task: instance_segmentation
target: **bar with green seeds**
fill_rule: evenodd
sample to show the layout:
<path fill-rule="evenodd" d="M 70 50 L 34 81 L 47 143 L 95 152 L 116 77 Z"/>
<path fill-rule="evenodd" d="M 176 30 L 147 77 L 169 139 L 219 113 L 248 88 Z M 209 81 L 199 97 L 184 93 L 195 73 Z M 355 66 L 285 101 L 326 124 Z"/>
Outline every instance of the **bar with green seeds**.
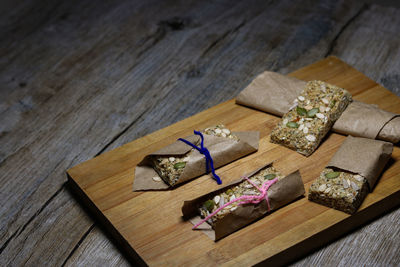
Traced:
<path fill-rule="evenodd" d="M 168 185 L 173 186 L 178 182 L 180 177 L 183 172 L 187 162 L 189 161 L 190 153 L 192 153 L 193 149 L 185 155 L 181 156 L 153 156 L 152 161 L 153 167 L 159 175 Z M 221 124 L 215 126 L 207 128 L 201 132 L 207 135 L 212 135 L 220 137 L 227 138 L 239 141 L 239 138 L 223 125 Z M 201 142 L 199 141 L 196 145 L 198 146 Z"/>
<path fill-rule="evenodd" d="M 319 176 L 310 187 L 308 197 L 311 201 L 351 214 L 356 212 L 366 196 L 368 192 L 372 190 L 377 182 L 380 175 L 391 156 L 393 149 L 393 144 L 388 142 L 364 138 L 348 136 L 341 145 Z"/>
<path fill-rule="evenodd" d="M 300 153 L 307 156 L 311 155 L 331 128 L 333 124 L 340 116 L 352 100 L 351 94 L 346 90 L 330 84 L 320 81 L 310 81 L 298 97 L 289 111 L 283 115 L 282 119 L 274 129 L 271 134 L 271 142 L 283 145 Z"/>
<path fill-rule="evenodd" d="M 338 171 L 331 168 L 325 168 L 321 173 L 319 177 L 314 181 L 310 187 L 308 197 L 309 200 L 350 214 L 352 214 L 356 212 L 368 193 L 368 185 L 367 181 L 363 176 L 344 171 Z"/>
<path fill-rule="evenodd" d="M 216 195 L 211 199 L 209 199 L 202 204 L 199 209 L 200 216 L 204 218 L 214 211 L 228 202 L 243 195 L 257 195 L 261 193 L 251 184 L 245 180 L 239 184 L 221 193 Z M 254 175 L 249 178 L 254 184 L 261 187 L 262 184 L 268 180 L 271 180 L 275 178 L 280 179 L 284 178 L 279 171 L 278 171 L 272 166 L 261 170 Z M 238 202 L 234 202 L 217 213 L 217 214 L 207 221 L 212 227 L 217 220 L 221 219 L 228 214 L 238 208 Z"/>

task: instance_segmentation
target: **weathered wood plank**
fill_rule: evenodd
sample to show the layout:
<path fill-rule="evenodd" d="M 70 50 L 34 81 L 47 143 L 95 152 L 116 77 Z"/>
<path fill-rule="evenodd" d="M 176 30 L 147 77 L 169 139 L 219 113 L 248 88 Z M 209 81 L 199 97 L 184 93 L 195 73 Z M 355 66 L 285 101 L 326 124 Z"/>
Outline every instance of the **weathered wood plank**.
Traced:
<path fill-rule="evenodd" d="M 32 19 L 24 20 L 19 31 L 7 33 L 6 49 L 1 48 L 0 78 L 3 83 L 0 100 L 0 174 L 1 201 L 6 203 L 1 210 L 1 244 L 16 247 L 22 244 L 22 238 L 39 240 L 35 232 L 26 232 L 33 221 L 38 220 L 36 227 L 40 228 L 44 221 L 56 218 L 65 212 L 65 208 L 58 208 L 50 204 L 60 197 L 57 192 L 64 181 L 63 171 L 69 167 L 94 156 L 110 143 L 109 149 L 165 126 L 231 97 L 259 72 L 267 68 L 276 70 L 289 71 L 322 57 L 329 49 L 329 44 L 340 29 L 359 9 L 359 4 L 334 4 L 323 2 L 315 6 L 291 6 L 290 2 L 275 3 L 253 2 L 232 5 L 230 1 L 219 3 L 187 3 L 180 6 L 171 6 L 174 1 L 100 3 L 73 1 L 60 7 L 51 6 L 42 14 L 42 9 L 35 9 L 42 22 L 27 30 L 26 25 L 31 25 Z M 35 252 L 36 260 L 41 253 L 55 253 L 59 264 L 74 246 L 72 242 L 66 242 L 61 248 Z M 55 220 L 54 227 L 65 233 L 72 230 L 77 237 L 89 231 L 89 225 L 64 229 L 64 222 Z M 38 244 L 54 241 L 55 236 L 47 235 Z M 17 250 L 18 256 L 30 255 L 29 249 Z M 47 213 L 49 217 L 35 218 L 39 210 Z M 111 142 L 127 129 L 123 137 Z M 103 102 L 107 108 L 98 109 Z M 322 27 L 311 27 L 318 22 Z M 23 44 L 17 41 L 25 36 Z M 39 3 L 32 2 L 31 7 Z"/>
<path fill-rule="evenodd" d="M 400 26 L 400 9 L 373 5 L 364 9 L 362 13 L 347 27 L 339 37 L 334 45 L 333 54 L 344 60 L 400 96 L 400 62 L 400 40 L 399 36 Z M 295 266 L 314 265 L 322 264 L 340 266 L 380 265 L 384 266 L 397 265 L 400 261 L 399 230 L 400 209 L 397 209 L 377 220 L 329 245 L 296 263 Z"/>
<path fill-rule="evenodd" d="M 0 233 L 2 244 L 23 226 L 59 188 L 64 181 L 63 171 L 76 163 L 93 157 L 99 152 L 128 126 L 136 121 L 153 106 L 164 99 L 165 95 L 171 92 L 172 88 L 165 86 L 174 84 L 176 64 L 172 59 L 174 55 L 183 69 L 191 59 L 176 44 L 199 34 L 204 26 L 194 24 L 184 31 L 178 31 L 175 35 L 174 21 L 169 21 L 171 14 L 196 16 L 191 3 L 177 8 L 166 2 L 160 3 L 157 11 L 150 2 L 140 8 L 140 2 L 136 3 L 123 3 L 111 8 L 89 3 L 83 4 L 86 8 L 80 13 L 81 4 L 76 6 L 72 13 L 80 14 L 73 24 L 86 25 L 76 31 L 62 32 L 55 31 L 45 39 L 46 30 L 41 31 L 26 41 L 33 46 L 25 52 L 23 58 L 11 58 L 10 67 L 2 73 L 3 77 L 10 76 L 14 68 L 35 78 L 28 82 L 30 88 L 24 97 L 6 105 L 2 118 L 8 118 L 8 112 L 13 112 L 14 105 L 31 101 L 28 109 L 21 112 L 17 111 L 17 117 L 9 128 L 3 129 L 1 138 L 3 158 L 0 167 L 1 178 L 0 187 L 9 189 L 3 190 L 1 198 L 5 203 L 1 209 L 1 218 Z M 217 21 L 230 16 L 231 23 L 209 32 L 202 41 L 202 48 L 206 49 L 216 37 L 241 23 L 233 19 L 234 6 L 224 4 L 216 5 L 200 5 L 204 14 L 204 24 L 209 28 Z M 40 56 L 50 59 L 40 68 L 25 69 L 24 58 L 37 54 L 37 50 L 44 51 Z M 51 87 L 58 72 L 57 90 L 42 102 L 35 102 L 36 96 L 42 94 L 41 88 Z M 64 42 L 65 49 L 71 49 L 53 66 L 51 51 L 58 56 L 58 45 Z M 82 43 L 76 41 L 78 32 L 83 34 Z M 40 58 L 34 57 L 31 64 L 35 66 Z M 260 12 L 253 7 L 252 13 Z M 18 177 L 18 179 L 5 179 L 9 177 Z M 149 64 L 138 65 L 142 61 Z M 100 16 L 103 20 L 94 20 Z M 151 47 L 155 52 L 149 53 Z M 44 25 L 45 30 L 50 25 Z"/>
<path fill-rule="evenodd" d="M 397 234 L 399 230 L 396 222 L 400 216 L 400 212 L 397 210 L 345 237 L 320 250 L 296 263 L 295 266 L 314 265 L 348 265 L 352 263 L 355 265 L 376 264 L 394 264 L 400 260 L 395 253 L 399 249 L 396 238 Z M 380 66 L 383 62 L 379 60 L 379 53 L 367 57 L 363 57 L 362 51 L 358 50 L 357 46 L 353 46 L 354 42 L 347 42 L 343 41 L 345 51 L 351 51 L 353 55 L 357 55 L 363 59 L 358 66 L 356 61 L 351 63 L 356 65 L 360 71 L 365 72 L 365 67 L 370 63 L 369 60 L 372 60 L 376 66 Z M 376 21 L 381 21 L 381 16 L 384 18 L 389 18 L 393 15 L 387 14 L 387 8 L 376 6 L 372 8 L 378 12 L 372 13 L 367 10 L 369 16 L 376 18 L 373 20 L 365 19 L 359 27 L 374 27 Z M 109 244 L 103 235 L 100 235 L 90 241 L 84 240 L 85 246 L 91 246 L 101 249 L 105 242 Z M 91 259 L 91 255 L 86 255 L 86 260 L 83 251 L 77 251 L 76 254 L 81 255 L 80 260 L 75 262 L 79 265 L 88 263 Z M 360 29 L 349 26 L 342 35 L 352 36 L 352 32 Z M 368 46 L 368 42 L 365 42 L 362 36 L 357 41 L 364 46 Z M 348 62 L 351 61 L 342 55 L 338 54 L 337 47 L 333 52 Z M 394 87 L 384 84 L 389 89 L 396 89 Z M 394 68 L 389 70 L 390 73 L 400 68 Z M 371 253 L 371 243 L 375 249 Z M 299 59 L 308 60 L 308 57 L 302 57 Z M 380 81 L 376 75 L 374 79 Z M 393 58 L 393 63 L 398 61 Z M 386 35 L 382 33 L 382 39 Z M 386 253 L 378 253 L 383 250 Z M 342 39 L 339 38 L 339 44 Z M 130 141 L 127 137 L 126 141 Z"/>
<path fill-rule="evenodd" d="M 69 192 L 63 187 L 57 195 L 48 204 L 44 209 L 39 211 L 33 219 L 22 230 L 18 232 L 4 249 L 1 254 L 0 263 L 1 266 L 40 266 L 44 264 L 51 266 L 60 265 L 68 254 L 80 240 L 82 236 L 81 232 L 74 229 L 88 229 L 92 225 L 92 221 L 87 215 L 85 210 L 79 207 Z M 56 212 L 58 210 L 63 212 Z"/>
<path fill-rule="evenodd" d="M 71 257 L 70 257 L 66 263 L 66 266 L 85 266 L 89 264 L 89 262 L 91 266 L 130 266 L 130 262 L 124 258 L 121 252 L 99 228 L 95 227 L 88 235 L 83 242 Z"/>
<path fill-rule="evenodd" d="M 400 57 L 400 16 L 399 8 L 389 7 L 384 7 L 376 5 L 372 5 L 365 9 L 349 27 L 343 32 L 335 43 L 332 54 L 344 59 L 350 64 L 356 68 L 363 71 L 367 76 L 381 84 L 395 93 L 400 96 L 400 61 L 398 60 Z"/>

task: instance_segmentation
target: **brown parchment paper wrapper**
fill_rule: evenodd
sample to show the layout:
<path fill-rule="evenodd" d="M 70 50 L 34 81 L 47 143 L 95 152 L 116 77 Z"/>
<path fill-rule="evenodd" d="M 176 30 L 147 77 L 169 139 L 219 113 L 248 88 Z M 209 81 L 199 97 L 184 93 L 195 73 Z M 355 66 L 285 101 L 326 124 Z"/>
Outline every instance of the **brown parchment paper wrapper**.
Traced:
<path fill-rule="evenodd" d="M 333 127 L 334 131 L 339 133 L 356 136 L 364 137 L 372 139 L 376 139 L 380 135 L 379 139 L 380 139 L 396 143 L 400 141 L 400 120 L 397 124 L 395 118 L 400 116 L 380 109 L 377 105 L 367 104 L 357 101 L 353 101 L 342 114 L 340 118 L 335 123 Z M 389 124 L 393 119 L 392 126 L 385 127 L 385 125 Z M 395 133 L 397 128 L 397 134 Z"/>
<path fill-rule="evenodd" d="M 279 116 L 281 116 L 288 111 L 297 97 L 305 86 L 306 82 L 295 78 L 272 72 L 266 71 L 255 78 L 236 98 L 236 103 L 264 111 Z M 367 104 L 353 100 L 332 127 L 333 131 L 338 133 L 388 141 L 397 144 L 400 140 L 400 115 L 385 111 L 375 105 Z"/>
<path fill-rule="evenodd" d="M 385 124 L 381 130 L 378 135 L 378 139 L 390 142 L 396 144 L 400 142 L 400 115 L 395 114 L 395 117 Z"/>
<path fill-rule="evenodd" d="M 265 71 L 254 79 L 236 98 L 236 103 L 248 106 L 280 116 L 286 113 L 293 104 L 293 100 L 295 100 L 307 83 L 307 82 L 274 72 Z"/>
<path fill-rule="evenodd" d="M 217 168 L 258 150 L 259 140 L 259 132 L 255 131 L 249 131 L 247 132 L 233 132 L 240 140 L 238 141 L 227 138 L 204 134 L 204 145 L 209 151 L 214 163 L 214 167 Z M 177 141 L 157 151 L 146 156 L 135 168 L 135 176 L 133 186 L 133 191 L 146 190 L 163 190 L 173 188 L 162 180 L 158 182 L 153 180 L 153 177 L 159 177 L 159 175 L 152 166 L 150 156 L 182 156 L 192 150 L 192 147 L 177 139 Z M 179 179 L 174 186 L 192 179 L 206 173 L 206 161 L 204 156 L 196 150 L 193 150 Z M 199 141 L 200 137 L 196 135 L 193 135 L 183 138 L 194 144 Z"/>
<path fill-rule="evenodd" d="M 357 137 L 348 136 L 342 144 L 339 149 L 332 158 L 327 167 L 335 168 L 358 174 L 366 178 L 370 192 L 373 189 L 381 172 L 390 158 L 393 150 L 393 144 L 388 142 Z"/>
<path fill-rule="evenodd" d="M 266 200 L 264 200 L 257 204 L 251 204 L 241 205 L 235 210 L 214 223 L 214 229 L 206 222 L 199 226 L 197 229 L 203 232 L 213 240 L 216 241 L 232 233 L 258 219 L 264 216 L 268 213 L 268 208 Z M 297 199 L 305 194 L 304 186 L 299 171 L 297 170 L 272 185 L 268 190 L 268 195 L 271 211 L 275 210 Z M 183 218 L 186 220 L 190 220 L 194 225 L 202 220 L 198 214 L 198 209 L 202 203 L 215 195 L 228 189 L 238 184 L 244 180 L 240 179 L 222 188 L 189 201 L 184 201 L 182 209 Z M 250 177 L 262 169 L 271 166 L 272 162 L 247 175 L 247 177 Z"/>

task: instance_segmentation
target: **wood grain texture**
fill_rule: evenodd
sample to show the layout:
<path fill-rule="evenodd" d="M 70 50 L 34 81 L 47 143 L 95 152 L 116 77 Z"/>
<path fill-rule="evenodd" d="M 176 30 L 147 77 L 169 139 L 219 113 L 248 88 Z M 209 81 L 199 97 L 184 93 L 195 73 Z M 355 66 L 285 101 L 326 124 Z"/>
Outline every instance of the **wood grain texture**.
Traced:
<path fill-rule="evenodd" d="M 399 30 L 400 20 L 398 8 L 389 7 L 383 8 L 379 6 L 373 6 L 365 8 L 347 29 L 340 36 L 335 43 L 332 50 L 333 54 L 341 58 L 345 58 L 347 62 L 356 68 L 362 70 L 367 76 L 393 91 L 395 94 L 400 95 L 400 64 L 399 60 L 392 60 L 400 57 L 400 39 Z M 368 36 L 368 41 L 363 40 L 365 36 Z"/>
<path fill-rule="evenodd" d="M 234 4 L 230 1 L 215 1 L 206 3 L 167 1 L 66 1 L 3 1 L 0 6 L 2 10 L 0 52 L 0 166 L 0 261 L 2 265 L 12 264 L 14 258 L 21 262 L 49 261 L 44 255 L 54 255 L 52 263 L 59 265 L 65 262 L 72 265 L 94 262 L 104 265 L 111 265 L 123 261 L 122 257 L 81 209 L 71 196 L 64 191 L 64 170 L 80 162 L 161 128 L 235 96 L 256 75 L 266 69 L 287 73 L 323 57 L 332 51 L 362 71 L 370 70 L 367 74 L 394 91 L 396 84 L 398 54 L 384 57 L 384 51 L 395 51 L 399 41 L 392 36 L 398 26 L 399 9 L 376 6 L 362 8 L 362 3 L 318 1 L 294 4 L 290 1 L 249 1 Z M 374 222 L 373 230 L 383 234 L 376 239 L 383 243 L 398 229 L 394 226 L 387 227 L 384 219 Z M 341 260 L 321 251 L 307 260 L 320 263 L 328 260 L 334 264 Z M 121 260 L 82 253 L 83 248 L 93 251 L 108 250 Z M 355 260 L 360 264 L 371 262 L 386 263 L 384 258 L 371 254 Z M 360 244 L 346 242 L 340 256 L 351 255 Z M 381 36 L 370 43 L 362 32 L 365 28 Z M 71 226 L 58 218 L 62 217 L 66 220 L 88 222 Z M 376 240 L 372 239 L 361 239 L 365 249 Z M 42 235 L 51 228 L 56 229 L 62 234 Z M 62 242 L 61 236 L 76 236 L 72 242 Z M 338 241 L 331 251 L 344 244 Z M 35 240 L 35 251 L 28 240 Z M 395 20 L 388 32 L 389 20 Z M 35 230 L 27 231 L 34 222 Z M 47 246 L 50 242 L 59 246 Z M 157 80 L 148 78 L 158 76 Z"/>
<path fill-rule="evenodd" d="M 332 45 L 332 53 L 341 58 L 376 81 L 400 96 L 400 83 L 398 79 L 400 72 L 399 60 L 394 60 L 398 55 L 398 50 L 400 43 L 398 38 L 400 9 L 373 5 L 364 8 L 357 17 L 353 20 Z M 398 223 L 400 216 L 400 209 L 397 209 L 380 218 L 330 244 L 297 262 L 294 266 L 302 266 L 307 265 L 314 266 L 322 264 L 333 266 L 366 265 L 379 265 L 394 266 L 400 263 L 399 253 L 400 249 L 400 241 L 396 238 L 400 230 Z"/>
<path fill-rule="evenodd" d="M 122 146 L 76 166 L 68 170 L 69 177 L 74 189 L 87 196 L 81 199 L 99 215 L 101 221 L 106 222 L 108 231 L 117 231 L 116 238 L 130 245 L 129 253 L 136 256 L 135 252 L 150 266 L 163 264 L 177 266 L 188 264 L 212 266 L 217 265 L 253 265 L 261 262 L 271 264 L 284 264 L 337 237 L 400 204 L 400 149 L 396 146 L 392 155 L 392 162 L 387 168 L 373 192 L 369 194 L 358 212 L 352 216 L 311 202 L 304 198 L 280 209 L 266 217 L 215 243 L 200 232 L 191 230 L 191 223 L 182 221 L 180 208 L 184 200 L 188 200 L 217 189 L 218 185 L 206 175 L 170 191 L 142 192 L 133 192 L 131 188 L 135 166 L 147 154 L 160 148 L 182 136 L 186 136 L 194 129 L 200 129 L 221 122 L 233 131 L 260 130 L 260 147 L 258 152 L 245 157 L 218 170 L 219 175 L 228 183 L 274 159 L 275 165 L 285 175 L 299 168 L 307 191 L 311 183 L 329 161 L 344 139 L 344 136 L 332 133 L 312 156 L 306 158 L 295 152 L 269 142 L 269 134 L 279 118 L 256 110 L 234 104 L 234 100 L 230 100 L 156 132 Z M 320 79 L 347 89 L 353 95 L 354 99 L 377 104 L 384 109 L 394 112 L 400 112 L 400 99 L 359 72 L 333 56 L 291 73 L 294 77 L 306 80 Z"/>

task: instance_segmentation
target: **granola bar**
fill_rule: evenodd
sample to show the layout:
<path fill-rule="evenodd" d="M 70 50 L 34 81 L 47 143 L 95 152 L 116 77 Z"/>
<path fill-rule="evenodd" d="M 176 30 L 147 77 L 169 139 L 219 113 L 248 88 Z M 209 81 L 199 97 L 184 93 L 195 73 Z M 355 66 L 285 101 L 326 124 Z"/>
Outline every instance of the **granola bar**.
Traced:
<path fill-rule="evenodd" d="M 244 181 L 239 184 L 221 193 L 214 196 L 203 203 L 199 209 L 200 216 L 203 218 L 207 217 L 209 214 L 213 212 L 226 203 L 234 199 L 243 195 L 257 195 L 261 193 L 251 184 L 247 181 Z M 254 175 L 249 178 L 255 185 L 260 186 L 266 181 L 276 178 L 279 180 L 284 178 L 279 171 L 278 171 L 272 166 L 261 170 Z M 217 213 L 217 214 L 207 221 L 211 226 L 217 221 L 236 209 L 238 206 L 238 202 L 234 202 Z"/>
<path fill-rule="evenodd" d="M 321 81 L 309 81 L 302 92 L 298 97 L 289 111 L 283 116 L 281 120 L 271 133 L 271 142 L 283 145 L 298 152 L 307 156 L 311 155 L 331 128 L 333 124 L 340 116 L 347 106 L 352 100 L 351 94 L 344 89 L 338 87 Z"/>
<path fill-rule="evenodd" d="M 152 159 L 153 167 L 159 175 L 167 184 L 171 186 L 175 185 L 178 181 L 186 165 L 189 160 L 190 155 L 193 151 L 193 149 L 189 151 L 189 152 L 182 156 L 154 156 Z M 215 126 L 204 129 L 201 133 L 208 135 L 212 135 L 220 137 L 227 138 L 239 141 L 239 139 L 236 135 L 232 134 L 230 130 L 225 127 L 225 126 L 221 124 Z M 154 179 L 158 178 L 159 177 L 155 177 Z M 198 143 L 194 145 L 199 145 Z"/>
<path fill-rule="evenodd" d="M 314 202 L 351 214 L 355 213 L 368 193 L 368 186 L 367 181 L 363 176 L 344 171 L 335 171 L 330 168 L 325 168 L 317 179 L 312 184 L 309 191 L 308 199 Z"/>

